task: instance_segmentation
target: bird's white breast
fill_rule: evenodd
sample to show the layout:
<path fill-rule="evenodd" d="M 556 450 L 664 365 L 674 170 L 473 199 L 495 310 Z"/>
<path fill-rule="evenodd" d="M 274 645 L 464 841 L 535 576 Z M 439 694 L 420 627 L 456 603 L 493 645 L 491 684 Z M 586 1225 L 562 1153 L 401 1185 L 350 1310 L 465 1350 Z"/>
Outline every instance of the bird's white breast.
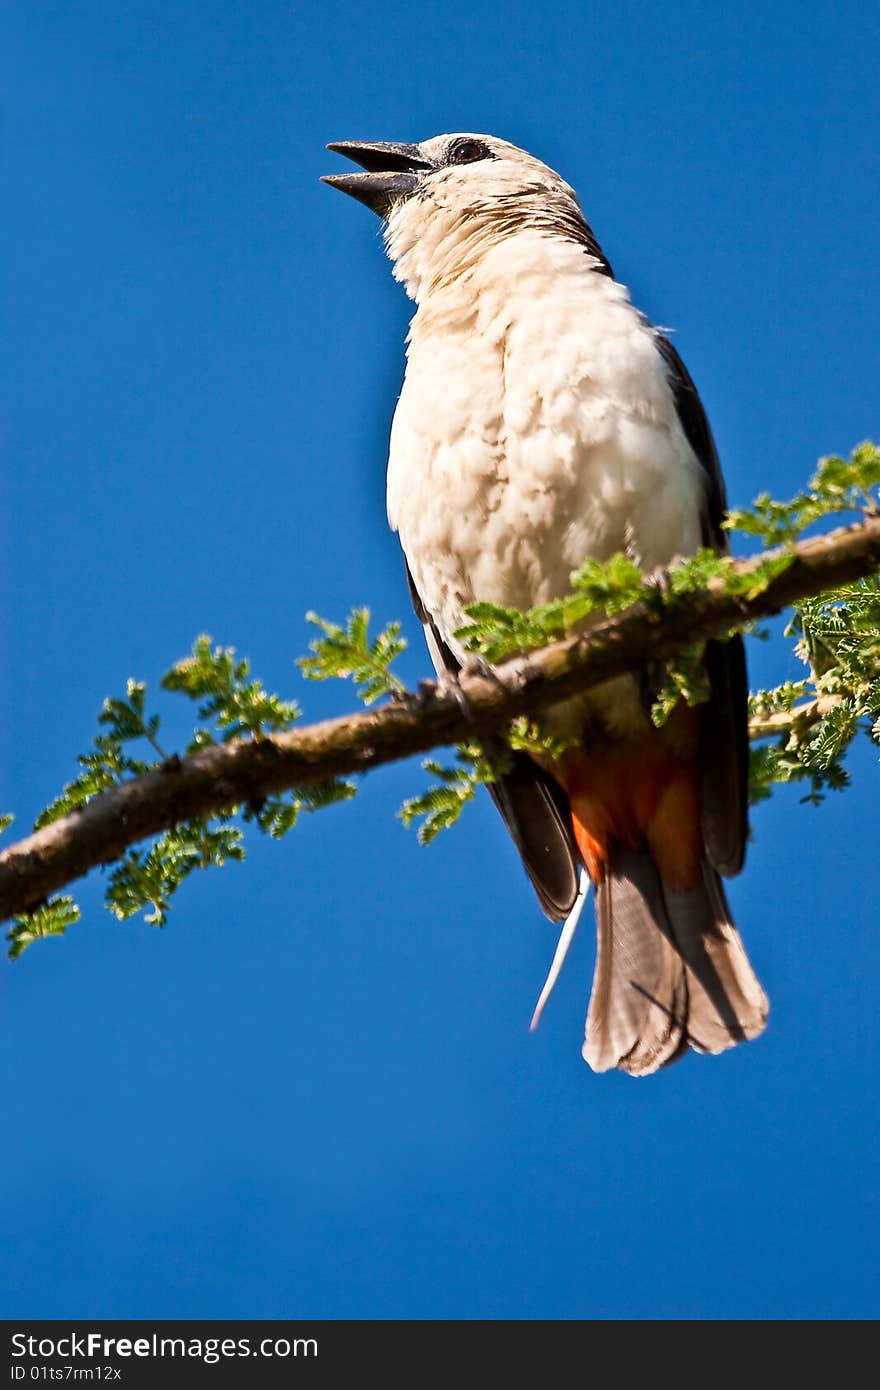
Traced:
<path fill-rule="evenodd" d="M 699 547 L 704 499 L 702 472 L 681 428 L 663 363 L 651 330 L 630 304 L 625 288 L 595 270 L 582 248 L 527 232 L 500 240 L 459 278 L 438 285 L 422 298 L 411 325 L 406 374 L 392 429 L 388 475 L 388 518 L 399 534 L 418 592 L 444 638 L 459 651 L 452 634 L 464 622 L 464 607 L 478 599 L 524 608 L 568 593 L 570 573 L 588 557 L 603 559 L 623 549 L 648 570 Z"/>

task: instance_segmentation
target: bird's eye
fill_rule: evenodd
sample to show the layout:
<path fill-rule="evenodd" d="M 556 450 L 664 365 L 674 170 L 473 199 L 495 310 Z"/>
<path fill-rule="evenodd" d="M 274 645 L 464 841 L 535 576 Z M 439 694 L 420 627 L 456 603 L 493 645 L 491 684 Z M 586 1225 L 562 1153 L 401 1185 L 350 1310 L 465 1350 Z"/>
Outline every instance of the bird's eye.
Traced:
<path fill-rule="evenodd" d="M 474 139 L 462 139 L 453 143 L 448 151 L 447 162 L 453 164 L 466 164 L 479 161 L 491 156 L 491 152 L 482 141 Z"/>

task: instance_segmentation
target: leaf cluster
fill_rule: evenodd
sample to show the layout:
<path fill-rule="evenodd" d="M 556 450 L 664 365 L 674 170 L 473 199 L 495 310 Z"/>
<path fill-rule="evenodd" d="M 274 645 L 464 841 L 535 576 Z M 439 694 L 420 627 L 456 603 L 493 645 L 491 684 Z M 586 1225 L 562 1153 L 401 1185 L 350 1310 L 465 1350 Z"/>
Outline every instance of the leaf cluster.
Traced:
<path fill-rule="evenodd" d="M 469 622 L 456 630 L 455 635 L 468 651 L 478 654 L 490 662 L 498 662 L 513 655 L 540 648 L 569 635 L 598 615 L 608 616 L 621 611 L 654 592 L 651 583 L 628 557 L 622 553 L 612 556 L 605 564 L 591 559 L 570 575 L 571 593 L 560 599 L 523 611 L 493 603 L 481 602 L 470 605 L 466 610 Z"/>
<path fill-rule="evenodd" d="M 755 800 L 768 796 L 777 783 L 794 782 L 807 784 L 803 800 L 818 804 L 828 790 L 842 790 L 850 783 L 843 758 L 860 731 L 880 744 L 880 580 L 875 576 L 796 604 L 785 635 L 796 638 L 795 652 L 809 671 L 802 681 L 784 683 L 774 689 L 757 692 L 751 699 L 752 731 L 752 793 Z"/>
<path fill-rule="evenodd" d="M 785 636 L 795 639 L 795 652 L 808 669 L 803 680 L 756 692 L 751 699 L 752 732 L 751 787 L 754 801 L 767 797 L 776 784 L 792 782 L 807 786 L 803 800 L 817 804 L 828 791 L 843 790 L 850 780 L 843 761 L 848 748 L 861 731 L 880 744 L 880 582 L 875 575 L 794 605 Z M 868 441 L 856 447 L 849 459 L 834 455 L 822 458 L 808 488 L 783 504 L 762 493 L 751 512 L 731 512 L 728 526 L 760 539 L 765 546 L 795 540 L 809 525 L 847 512 L 877 512 L 880 501 L 880 449 Z"/>
<path fill-rule="evenodd" d="M 112 872 L 105 896 L 108 908 L 121 921 L 143 910 L 146 923 L 158 926 L 165 926 L 173 895 L 193 870 L 223 865 L 227 860 L 243 860 L 245 856 L 242 830 L 231 822 L 231 815 L 224 814 L 215 818 L 200 817 L 180 824 L 157 839 L 147 851 L 135 849 L 128 852 Z"/>
<path fill-rule="evenodd" d="M 193 871 L 245 858 L 243 822 L 253 822 L 261 832 L 278 839 L 292 829 L 303 811 L 311 812 L 355 795 L 352 782 L 332 780 L 272 797 L 255 806 L 229 806 L 223 813 L 182 822 L 144 847 L 128 851 L 111 872 L 105 894 L 106 907 L 121 921 L 142 911 L 148 924 L 164 926 L 174 894 Z M 198 702 L 199 724 L 186 748 L 187 753 L 235 738 L 261 739 L 288 728 L 300 717 L 297 705 L 269 692 L 251 675 L 249 663 L 236 657 L 235 649 L 217 646 L 204 634 L 196 639 L 191 653 L 162 677 L 161 688 Z M 129 679 L 125 696 L 106 699 L 97 720 L 101 728 L 91 748 L 77 758 L 82 771 L 38 817 L 35 829 L 81 809 L 96 795 L 169 761 L 159 741 L 160 715 L 146 712 L 146 684 Z M 10 934 L 10 957 L 15 958 L 38 937 L 61 934 L 80 914 L 71 897 L 52 900 L 17 920 Z M 134 755 L 133 745 L 143 744 L 154 755 L 150 760 Z"/>
<path fill-rule="evenodd" d="M 312 656 L 299 659 L 297 663 L 307 679 L 317 681 L 335 678 L 352 679 L 362 701 L 368 705 L 383 696 L 393 697 L 404 693 L 404 685 L 390 669 L 392 661 L 406 648 L 406 641 L 400 634 L 400 623 L 390 623 L 372 642 L 368 636 L 369 608 L 359 608 L 352 611 L 344 628 L 310 612 L 306 615 L 309 622 L 318 628 L 323 635 L 315 638 L 310 644 Z"/>
<path fill-rule="evenodd" d="M 129 678 L 124 698 L 106 698 L 97 720 L 104 731 L 97 735 L 89 751 L 78 756 L 77 760 L 82 770 L 78 777 L 66 785 L 60 795 L 52 801 L 36 819 L 34 828 L 38 829 L 80 808 L 95 796 L 129 777 L 140 776 L 156 763 L 133 755 L 128 746 L 143 741 L 164 761 L 165 756 L 157 740 L 159 716 L 146 714 L 146 685 Z"/>
<path fill-rule="evenodd" d="M 764 492 L 756 498 L 750 510 L 732 510 L 726 523 L 728 529 L 759 538 L 765 547 L 794 541 L 810 526 L 823 519 L 843 513 L 877 510 L 880 485 L 880 449 L 868 440 L 854 448 L 849 460 L 835 454 L 822 458 L 807 488 L 786 502 L 777 501 Z"/>
<path fill-rule="evenodd" d="M 52 897 L 30 913 L 16 917 L 5 939 L 9 942 L 8 955 L 11 960 L 16 960 L 33 941 L 47 937 L 63 935 L 67 927 L 77 922 L 80 917 L 80 910 L 70 895 Z"/>
<path fill-rule="evenodd" d="M 187 751 L 191 752 L 212 742 L 247 737 L 259 739 L 267 734 L 290 728 L 301 715 L 295 702 L 281 700 L 279 696 L 267 692 L 259 681 L 250 678 L 250 667 L 247 660 L 236 658 L 235 649 L 213 646 L 210 636 L 202 635 L 197 638 L 191 655 L 176 664 L 162 679 L 162 689 L 182 693 L 200 704 L 198 713 L 200 720 L 212 723 L 214 728 L 198 728 Z"/>
<path fill-rule="evenodd" d="M 418 830 L 419 844 L 428 845 L 441 831 L 448 828 L 457 821 L 466 804 L 473 799 L 477 787 L 493 781 L 498 769 L 498 764 L 489 760 L 481 746 L 476 741 L 458 746 L 455 750 L 456 764 L 449 767 L 432 758 L 423 761 L 423 769 L 439 780 L 420 795 L 406 800 L 397 814 L 407 828 L 418 819 L 423 818 Z"/>

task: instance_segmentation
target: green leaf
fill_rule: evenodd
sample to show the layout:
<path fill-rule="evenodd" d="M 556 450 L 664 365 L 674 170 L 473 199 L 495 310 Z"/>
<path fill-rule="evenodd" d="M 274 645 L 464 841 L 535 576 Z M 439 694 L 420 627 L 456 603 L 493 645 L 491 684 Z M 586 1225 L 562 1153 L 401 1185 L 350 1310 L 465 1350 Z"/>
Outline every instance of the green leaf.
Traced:
<path fill-rule="evenodd" d="M 277 796 L 268 797 L 259 805 L 245 809 L 245 819 L 255 821 L 261 831 L 276 839 L 283 838 L 296 824 L 301 812 L 311 813 L 354 797 L 357 789 L 353 782 L 329 778 L 329 780 Z"/>
<path fill-rule="evenodd" d="M 828 791 L 842 790 L 849 783 L 844 761 L 848 749 L 861 730 L 870 737 L 880 712 L 880 579 L 874 576 L 799 603 L 795 607 L 785 635 L 797 637 L 796 652 L 808 667 L 808 676 L 800 682 L 788 682 L 772 690 L 756 692 L 751 701 L 752 715 L 758 720 L 790 712 L 793 718 L 763 735 L 773 740 L 752 751 L 753 795 L 766 796 L 774 783 L 803 782 L 809 787 L 804 800 L 817 805 Z M 796 705 L 802 699 L 810 717 L 805 718 Z"/>
<path fill-rule="evenodd" d="M 708 676 L 703 660 L 704 644 L 698 643 L 683 648 L 673 659 L 666 663 L 664 681 L 652 705 L 651 716 L 655 726 L 660 727 L 665 724 L 674 710 L 682 700 L 690 706 L 706 702 L 710 695 Z"/>
<path fill-rule="evenodd" d="M 589 618 L 621 611 L 649 593 L 650 585 L 636 565 L 624 554 L 616 554 L 605 563 L 589 559 L 571 575 L 572 593 L 558 600 L 537 606 L 524 612 L 493 603 L 479 602 L 469 605 L 465 611 L 470 621 L 456 630 L 455 635 L 468 651 L 479 653 L 489 662 L 498 662 L 512 655 L 543 647 L 572 633 Z"/>
<path fill-rule="evenodd" d="M 210 818 L 203 817 L 182 823 L 158 839 L 148 851 L 130 850 L 112 872 L 106 894 L 107 906 L 122 921 L 143 909 L 148 924 L 164 926 L 170 907 L 170 900 L 181 884 L 194 870 L 223 865 L 228 860 L 241 860 L 245 857 L 242 830 L 230 823 L 227 814 L 215 826 Z"/>
<path fill-rule="evenodd" d="M 749 714 L 752 719 L 765 719 L 775 714 L 791 712 L 799 701 L 804 700 L 808 690 L 808 683 L 806 679 L 796 681 L 788 681 L 770 689 L 756 691 L 749 696 Z"/>
<path fill-rule="evenodd" d="M 540 606 L 525 613 L 496 604 L 480 602 L 468 606 L 465 611 L 470 621 L 458 628 L 454 634 L 467 651 L 479 654 L 489 662 L 498 662 L 513 654 L 545 646 L 566 634 L 565 606 L 562 602 Z"/>
<path fill-rule="evenodd" d="M 420 845 L 428 845 L 442 831 L 455 823 L 467 803 L 472 800 L 477 786 L 494 781 L 495 770 L 478 743 L 472 742 L 456 748 L 457 766 L 448 767 L 433 759 L 426 759 L 422 765 L 425 770 L 439 779 L 439 783 L 432 786 L 420 795 L 405 801 L 398 813 L 404 825 L 408 827 L 421 817 L 425 818 L 417 833 Z"/>
<path fill-rule="evenodd" d="M 729 529 L 760 537 L 765 546 L 792 541 L 811 525 L 827 516 L 878 508 L 878 498 L 875 494 L 880 484 L 880 452 L 874 444 L 867 441 L 857 446 L 848 460 L 833 455 L 821 460 L 808 489 L 786 502 L 776 501 L 764 492 L 756 499 L 751 511 L 731 511 L 725 524 Z"/>
<path fill-rule="evenodd" d="M 644 596 L 648 583 L 641 569 L 625 554 L 617 553 L 604 563 L 589 559 L 571 575 L 572 588 L 586 604 L 583 615 L 600 610 L 609 615 L 622 611 Z"/>
<path fill-rule="evenodd" d="M 145 720 L 143 706 L 145 686 L 129 679 L 128 685 L 129 701 L 107 699 L 99 716 L 99 723 L 109 726 L 110 732 L 96 735 L 92 750 L 76 759 L 83 770 L 79 777 L 64 786 L 63 792 L 40 813 L 33 828 L 39 829 L 80 808 L 94 797 L 129 778 L 139 776 L 157 764 L 133 757 L 122 748 L 125 742 L 144 738 L 165 757 L 154 738 L 160 722 L 157 715 Z"/>
<path fill-rule="evenodd" d="M 36 940 L 44 937 L 63 935 L 67 927 L 80 920 L 80 910 L 70 895 L 53 897 L 30 913 L 17 916 L 6 938 L 9 943 L 8 955 L 11 960 L 17 960 L 25 949 Z"/>
<path fill-rule="evenodd" d="M 189 751 L 194 751 L 212 742 L 216 732 L 223 742 L 236 738 L 249 736 L 258 739 L 270 733 L 290 728 L 300 715 L 297 705 L 265 690 L 259 682 L 250 678 L 250 667 L 247 660 L 236 660 L 234 648 L 213 647 L 210 636 L 202 635 L 194 643 L 192 655 L 177 663 L 162 679 L 162 688 L 181 693 L 196 701 L 201 701 L 198 718 L 214 722 L 214 730 L 198 729 Z"/>
<path fill-rule="evenodd" d="M 246 820 L 254 820 L 261 831 L 276 839 L 280 839 L 296 826 L 301 808 L 301 804 L 295 796 L 284 795 L 269 797 L 256 807 L 246 809 L 244 813 Z"/>
<path fill-rule="evenodd" d="M 678 559 L 668 570 L 666 576 L 666 591 L 674 601 L 689 596 L 692 592 L 705 587 L 715 579 L 728 580 L 730 568 L 730 558 L 708 548 L 702 548 L 691 555 Z"/>
<path fill-rule="evenodd" d="M 356 785 L 349 780 L 329 779 L 297 790 L 295 794 L 302 809 L 311 813 L 353 798 L 357 791 Z"/>
<path fill-rule="evenodd" d="M 520 716 L 512 722 L 507 732 L 506 739 L 511 750 L 526 752 L 533 756 L 549 758 L 555 760 L 560 759 L 565 751 L 577 743 L 574 739 L 553 734 L 542 728 L 540 722 L 526 716 Z"/>
<path fill-rule="evenodd" d="M 156 739 L 160 722 L 158 714 L 148 717 L 145 709 L 146 685 L 130 678 L 127 683 L 127 699 L 106 698 L 98 722 L 107 726 L 110 731 L 106 741 L 115 745 L 145 737 L 163 761 L 167 757 Z"/>
<path fill-rule="evenodd" d="M 390 668 L 392 662 L 406 647 L 406 640 L 400 636 L 400 623 L 392 622 L 371 642 L 368 635 L 369 609 L 361 608 L 351 611 L 345 628 L 321 618 L 312 611 L 306 615 L 308 621 L 323 633 L 309 644 L 312 656 L 298 659 L 297 663 L 308 680 L 352 679 L 362 701 L 369 705 L 382 696 L 402 695 L 405 688 Z"/>
<path fill-rule="evenodd" d="M 76 810 L 93 797 L 117 783 L 126 763 L 121 751 L 109 762 L 95 754 L 80 755 L 79 762 L 87 769 L 81 776 L 65 786 L 61 795 L 38 815 L 33 828 L 38 829 Z"/>
<path fill-rule="evenodd" d="M 765 592 L 772 582 L 789 568 L 795 558 L 793 552 L 767 557 L 746 573 L 735 573 L 729 568 L 725 578 L 727 592 L 752 600 Z M 734 562 L 728 559 L 728 566 Z"/>

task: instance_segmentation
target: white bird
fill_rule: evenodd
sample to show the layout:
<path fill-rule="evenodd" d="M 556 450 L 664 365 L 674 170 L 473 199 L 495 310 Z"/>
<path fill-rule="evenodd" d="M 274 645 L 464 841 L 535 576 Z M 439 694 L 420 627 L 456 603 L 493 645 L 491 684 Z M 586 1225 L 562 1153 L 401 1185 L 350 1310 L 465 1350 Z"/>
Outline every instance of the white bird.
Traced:
<path fill-rule="evenodd" d="M 392 425 L 387 483 L 388 515 L 404 550 L 412 595 L 438 674 L 455 674 L 468 657 L 455 634 L 478 599 L 524 609 L 568 594 L 571 573 L 590 557 L 601 561 L 622 550 L 647 572 L 708 544 L 723 550 L 724 488 L 712 436 L 693 383 L 671 342 L 644 318 L 612 273 L 569 184 L 538 159 L 496 136 L 441 135 L 418 144 L 350 142 L 329 145 L 365 170 L 325 179 L 381 215 L 393 271 L 417 306 L 409 330 L 405 379 Z M 704 656 L 712 698 L 700 707 L 679 706 L 661 730 L 650 719 L 656 671 L 623 677 L 553 709 L 544 722 L 577 742 L 556 761 L 519 754 L 491 789 L 547 916 L 566 920 L 541 1007 L 582 907 L 589 876 L 596 889 L 598 948 L 583 1054 L 592 1069 L 649 1074 L 691 1048 L 714 1053 L 762 1032 L 769 1007 L 733 925 L 719 875 L 740 871 L 747 832 L 747 688 L 742 641 L 709 642 Z"/>

